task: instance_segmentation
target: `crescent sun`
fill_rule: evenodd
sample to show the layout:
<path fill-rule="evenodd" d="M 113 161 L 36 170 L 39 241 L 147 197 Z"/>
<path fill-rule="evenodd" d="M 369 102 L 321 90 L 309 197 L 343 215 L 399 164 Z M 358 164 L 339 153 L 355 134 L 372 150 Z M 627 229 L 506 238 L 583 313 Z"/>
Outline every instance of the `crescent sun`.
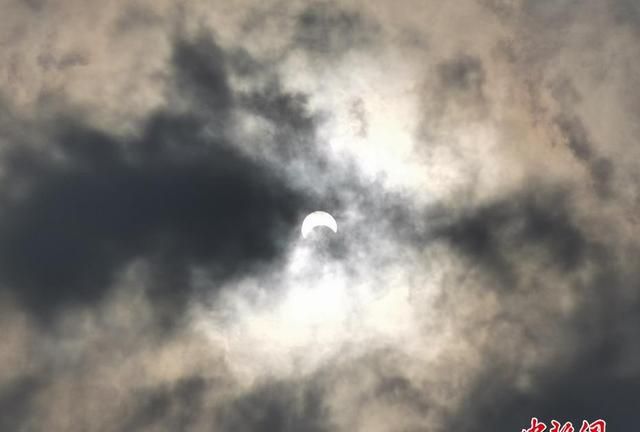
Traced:
<path fill-rule="evenodd" d="M 338 229 L 337 223 L 333 216 L 326 212 L 322 211 L 315 211 L 306 216 L 302 224 L 301 231 L 302 237 L 305 238 L 308 236 L 313 229 L 319 226 L 324 226 L 330 229 L 335 233 L 337 233 Z"/>

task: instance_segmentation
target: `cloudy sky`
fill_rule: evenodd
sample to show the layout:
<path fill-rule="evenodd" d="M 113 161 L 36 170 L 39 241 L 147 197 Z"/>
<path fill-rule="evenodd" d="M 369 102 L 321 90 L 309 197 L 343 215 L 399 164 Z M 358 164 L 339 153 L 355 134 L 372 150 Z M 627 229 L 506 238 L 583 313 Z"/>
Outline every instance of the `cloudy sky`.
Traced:
<path fill-rule="evenodd" d="M 637 429 L 640 380 L 640 5 L 636 0 L 350 0 L 346 1 L 226 0 L 3 0 L 0 21 L 0 431 L 320 431 L 520 432 L 534 418 L 580 423 L 603 418 L 612 432 Z M 313 210 L 328 210 L 338 221 L 338 234 L 319 227 L 306 240 L 300 237 L 301 220 Z"/>

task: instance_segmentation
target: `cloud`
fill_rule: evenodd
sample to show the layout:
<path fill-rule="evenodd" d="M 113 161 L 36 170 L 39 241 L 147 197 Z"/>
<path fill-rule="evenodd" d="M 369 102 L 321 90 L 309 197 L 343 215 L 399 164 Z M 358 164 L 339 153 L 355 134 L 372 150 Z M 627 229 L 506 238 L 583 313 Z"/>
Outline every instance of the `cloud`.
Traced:
<path fill-rule="evenodd" d="M 331 2 L 313 2 L 298 15 L 295 29 L 294 42 L 313 55 L 330 56 L 342 56 L 349 50 L 366 48 L 372 44 L 379 34 L 379 27 L 370 19 L 352 8 L 343 8 L 340 4 Z"/>
<path fill-rule="evenodd" d="M 0 430 L 225 430 L 254 431 L 522 430 L 534 415 L 545 421 L 605 418 L 612 429 L 627 430 L 635 424 L 638 384 L 638 251 L 637 130 L 637 22 L 631 2 L 488 0 L 443 3 L 417 1 L 257 2 L 241 0 L 230 6 L 196 1 L 178 7 L 164 2 L 135 4 L 9 3 L 0 30 L 0 190 L 0 347 Z M 299 239 L 299 223 L 312 210 L 330 211 L 338 221 L 339 235 Z"/>
<path fill-rule="evenodd" d="M 574 156 L 588 169 L 597 192 L 602 197 L 607 197 L 612 193 L 611 189 L 611 185 L 615 172 L 614 167 L 609 159 L 605 157 L 599 157 L 595 154 L 595 150 L 582 123 L 576 118 L 571 119 L 561 115 L 556 118 L 556 122 L 562 134 L 566 141 L 566 144 Z"/>
<path fill-rule="evenodd" d="M 611 6 L 611 10 L 617 22 L 628 26 L 636 32 L 640 27 L 640 10 L 635 2 L 628 0 L 613 0 L 610 2 Z"/>
<path fill-rule="evenodd" d="M 449 61 L 442 63 L 438 68 L 439 75 L 443 86 L 446 92 L 451 92 L 454 94 L 457 92 L 466 93 L 475 98 L 482 99 L 482 89 L 485 79 L 485 74 L 484 69 L 480 60 L 466 55 L 464 55 Z"/>
<path fill-rule="evenodd" d="M 222 407 L 218 425 L 221 431 L 252 431 L 256 430 L 269 431 L 293 431 L 304 430 L 316 432 L 331 430 L 328 418 L 328 413 L 323 404 L 324 395 L 322 390 L 312 383 L 302 382 L 269 382 L 234 400 Z"/>
<path fill-rule="evenodd" d="M 537 345 L 553 353 L 553 357 L 533 370 L 531 380 L 524 389 L 518 382 L 518 371 L 502 363 L 488 364 L 450 422 L 449 427 L 472 431 L 489 428 L 511 430 L 527 423 L 533 413 L 541 419 L 561 419 L 580 425 L 583 419 L 606 419 L 609 427 L 628 428 L 635 423 L 633 396 L 638 390 L 637 367 L 629 368 L 629 361 L 637 355 L 631 347 L 629 337 L 636 325 L 637 300 L 621 308 L 614 303 L 636 282 L 637 274 L 615 260 L 601 257 L 591 263 L 598 268 L 586 282 L 573 287 L 582 297 L 580 308 L 573 316 L 551 316 L 547 318 L 554 325 L 554 331 L 546 335 L 542 332 L 543 324 L 534 322 L 529 328 L 530 340 L 512 354 L 519 359 L 516 365 L 529 362 L 530 348 Z M 515 315 L 534 314 L 538 312 L 527 308 L 526 303 L 520 303 Z M 615 399 L 607 397 L 612 393 L 619 396 Z"/>
<path fill-rule="evenodd" d="M 214 278 L 228 277 L 274 258 L 281 252 L 291 224 L 299 217 L 306 199 L 279 175 L 225 141 L 225 132 L 235 101 L 227 82 L 222 51 L 211 41 L 199 39 L 194 41 L 178 41 L 174 51 L 175 81 L 178 94 L 188 100 L 187 111 L 158 110 L 147 119 L 139 134 L 123 137 L 115 136 L 71 118 L 56 119 L 50 125 L 46 153 L 24 147 L 9 148 L 5 163 L 4 211 L 0 222 L 3 283 L 32 310 L 45 316 L 65 306 L 99 302 L 120 270 L 134 259 L 149 259 L 158 270 L 158 282 L 150 295 L 164 298 L 168 304 L 181 305 L 190 295 L 189 271 L 192 267 L 207 264 Z M 171 281 L 165 288 L 161 281 Z"/>
<path fill-rule="evenodd" d="M 478 264 L 496 274 L 501 282 L 496 288 L 517 289 L 518 275 L 514 274 L 523 260 L 530 264 L 535 259 L 542 258 L 544 268 L 558 267 L 560 271 L 571 272 L 582 266 L 593 245 L 573 220 L 569 206 L 571 197 L 561 191 L 543 191 L 520 192 L 516 195 L 503 197 L 497 203 L 489 203 L 485 206 L 472 209 L 472 214 L 463 216 L 448 226 L 434 233 L 436 238 L 443 238 L 448 241 L 473 263 Z"/>
<path fill-rule="evenodd" d="M 171 385 L 160 388 L 140 390 L 139 394 L 135 397 L 137 405 L 134 412 L 120 429 L 124 432 L 142 430 L 155 426 L 168 430 L 176 428 L 185 429 L 192 428 L 203 411 L 203 398 L 207 389 L 208 383 L 200 377 L 190 377 L 182 379 Z"/>
<path fill-rule="evenodd" d="M 29 424 L 30 406 L 36 394 L 43 384 L 39 378 L 29 376 L 20 379 L 3 388 L 0 394 L 0 425 L 3 429 L 10 430 L 23 430 Z"/>

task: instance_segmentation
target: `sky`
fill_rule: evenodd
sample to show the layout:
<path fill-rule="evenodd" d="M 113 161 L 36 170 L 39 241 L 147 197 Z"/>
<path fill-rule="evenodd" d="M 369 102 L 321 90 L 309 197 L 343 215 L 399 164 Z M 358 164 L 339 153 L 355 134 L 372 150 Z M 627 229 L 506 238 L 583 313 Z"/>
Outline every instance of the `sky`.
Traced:
<path fill-rule="evenodd" d="M 535 416 L 546 423 L 603 419 L 611 432 L 637 429 L 640 386 L 640 145 L 640 4 L 634 0 L 346 0 L 342 1 L 254 0 L 61 0 L 2 0 L 0 32 L 0 431 L 206 431 L 235 432 L 522 431 Z M 305 239 L 299 233 L 304 216 L 316 210 L 330 212 L 338 223 L 338 233 L 319 226 Z"/>

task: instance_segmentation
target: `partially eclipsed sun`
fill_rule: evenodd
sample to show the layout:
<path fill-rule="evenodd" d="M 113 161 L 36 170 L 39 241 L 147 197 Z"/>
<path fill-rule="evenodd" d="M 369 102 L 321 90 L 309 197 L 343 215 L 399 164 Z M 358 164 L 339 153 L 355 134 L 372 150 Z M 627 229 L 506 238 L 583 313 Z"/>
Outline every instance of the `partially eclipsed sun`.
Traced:
<path fill-rule="evenodd" d="M 306 216 L 302 224 L 301 231 L 302 237 L 305 238 L 310 234 L 313 229 L 320 226 L 324 226 L 330 229 L 335 233 L 337 233 L 338 229 L 337 223 L 333 216 L 323 211 L 315 211 Z"/>

